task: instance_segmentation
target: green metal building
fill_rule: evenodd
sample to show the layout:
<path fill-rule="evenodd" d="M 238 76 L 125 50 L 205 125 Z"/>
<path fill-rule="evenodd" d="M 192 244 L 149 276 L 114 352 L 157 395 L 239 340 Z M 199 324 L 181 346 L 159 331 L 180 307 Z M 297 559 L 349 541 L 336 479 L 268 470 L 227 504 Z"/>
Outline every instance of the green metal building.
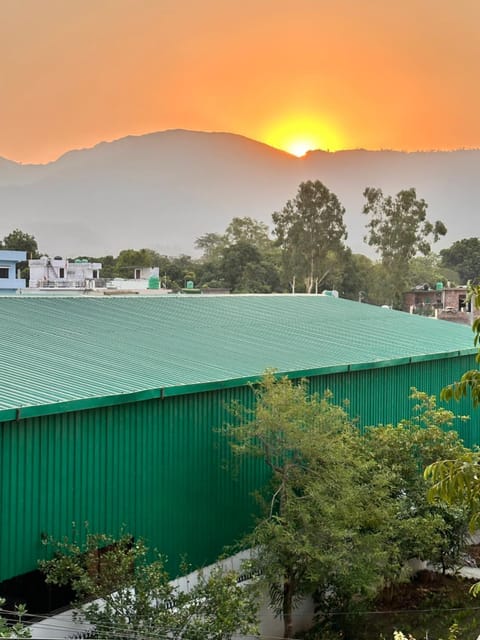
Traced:
<path fill-rule="evenodd" d="M 122 525 L 135 536 L 140 536 L 169 556 L 172 567 L 185 552 L 194 565 L 206 564 L 250 527 L 254 505 L 249 493 L 264 480 L 264 469 L 256 462 L 249 463 L 247 472 L 236 478 L 228 468 L 229 447 L 217 429 L 227 421 L 230 401 L 253 402 L 249 382 L 257 380 L 268 367 L 294 378 L 308 377 L 312 391 L 332 390 L 336 401 L 350 400 L 349 410 L 361 425 L 394 422 L 411 414 L 410 387 L 434 393 L 475 365 L 472 333 L 466 327 L 334 298 L 319 296 L 149 296 L 127 297 L 0 297 L 0 354 L 3 374 L 0 395 L 0 582 L 35 569 L 45 550 L 41 542 L 44 535 L 59 537 L 72 534 L 72 521 L 80 528 L 87 522 L 91 531 L 118 534 Z M 479 421 L 474 415 L 461 434 L 468 445 L 480 442 Z M 457 411 L 470 414 L 468 402 Z"/>

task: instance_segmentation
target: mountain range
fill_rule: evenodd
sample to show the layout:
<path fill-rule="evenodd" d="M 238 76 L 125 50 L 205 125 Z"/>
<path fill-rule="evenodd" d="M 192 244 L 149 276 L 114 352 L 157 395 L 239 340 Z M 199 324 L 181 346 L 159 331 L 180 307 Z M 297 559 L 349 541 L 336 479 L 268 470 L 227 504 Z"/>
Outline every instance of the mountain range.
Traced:
<path fill-rule="evenodd" d="M 477 233 L 475 210 L 480 199 L 480 150 L 411 152 L 354 150 L 333 152 L 313 151 L 300 158 L 236 134 L 170 130 L 101 143 L 92 148 L 67 152 L 55 161 L 42 165 L 23 165 L 0 157 L 0 238 L 16 227 L 35 236 L 42 252 L 65 257 L 115 255 L 122 249 L 148 247 L 168 255 L 195 254 L 194 240 L 206 232 L 222 232 L 234 216 L 249 216 L 271 224 L 271 214 L 295 196 L 300 181 L 318 179 L 335 192 L 346 209 L 345 219 L 349 234 L 347 242 L 354 252 L 372 255 L 371 248 L 364 243 L 366 217 L 362 213 L 364 189 L 368 186 L 381 187 L 385 194 L 395 194 L 402 189 L 416 187 L 418 197 L 426 199 L 430 220 L 443 220 L 448 230 L 447 236 L 435 246 L 436 250 Z"/>

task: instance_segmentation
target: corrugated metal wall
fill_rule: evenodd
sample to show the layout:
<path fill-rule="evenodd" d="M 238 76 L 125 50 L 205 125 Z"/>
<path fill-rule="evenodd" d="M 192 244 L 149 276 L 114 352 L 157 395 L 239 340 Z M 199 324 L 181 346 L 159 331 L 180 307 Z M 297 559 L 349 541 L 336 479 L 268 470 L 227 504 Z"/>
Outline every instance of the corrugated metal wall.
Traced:
<path fill-rule="evenodd" d="M 248 386 L 44 417 L 0 424 L 0 511 L 2 518 L 0 529 L 0 581 L 34 569 L 46 550 L 41 543 L 42 533 L 59 537 L 72 534 L 72 521 L 80 528 L 87 520 L 91 531 L 118 534 L 122 524 L 134 535 L 146 538 L 150 544 L 169 556 L 171 570 L 175 571 L 180 555 L 186 553 L 192 564 L 198 566 L 213 560 L 226 544 L 232 543 L 250 526 L 254 503 L 249 493 L 264 482 L 265 468 L 256 462 L 248 463 L 236 478 L 225 468 L 229 453 L 226 439 L 213 429 L 228 421 L 227 405 L 234 399 L 246 404 L 251 403 L 252 394 Z M 349 411 L 362 425 L 395 422 L 410 415 L 409 387 L 415 386 L 430 393 L 437 393 L 442 386 L 459 377 L 464 370 L 473 366 L 473 357 L 463 357 L 311 378 L 311 389 L 320 392 L 329 387 L 334 393 L 336 403 L 349 398 Z M 467 445 L 480 442 L 480 432 L 476 418 L 461 429 Z M 471 413 L 469 403 L 451 406 L 456 412 Z"/>
<path fill-rule="evenodd" d="M 181 554 L 187 554 L 188 560 L 196 566 L 211 562 L 227 543 L 232 543 L 246 531 L 256 507 L 250 493 L 265 481 L 266 471 L 261 464 L 249 465 L 249 473 L 236 478 L 227 464 L 230 453 L 226 438 L 211 427 L 222 427 L 228 419 L 227 405 L 234 397 L 245 403 L 251 402 L 251 390 L 245 388 L 176 397 L 0 424 L 0 511 L 2 518 L 0 529 L 0 581 L 37 568 L 37 562 L 47 551 L 41 543 L 41 533 L 59 538 L 72 533 L 72 521 L 81 530 L 86 520 L 91 531 L 118 534 L 122 525 L 132 534 L 146 538 L 151 545 L 168 555 L 170 569 L 175 572 Z"/>
<path fill-rule="evenodd" d="M 411 415 L 413 403 L 409 398 L 411 388 L 415 387 L 419 390 L 438 396 L 441 389 L 448 384 L 459 379 L 466 370 L 477 367 L 474 356 L 459 357 L 433 360 L 383 368 L 376 368 L 342 374 L 317 376 L 310 379 L 310 388 L 314 391 L 322 393 L 327 389 L 333 391 L 335 404 L 341 404 L 344 400 L 348 401 L 348 411 L 352 418 L 356 418 L 360 427 L 371 425 L 394 423 Z M 454 402 L 444 405 L 457 415 L 470 415 L 471 419 L 467 422 L 456 421 L 455 426 L 467 447 L 480 443 L 480 411 L 473 411 L 470 399 L 465 399 L 458 403 Z"/>

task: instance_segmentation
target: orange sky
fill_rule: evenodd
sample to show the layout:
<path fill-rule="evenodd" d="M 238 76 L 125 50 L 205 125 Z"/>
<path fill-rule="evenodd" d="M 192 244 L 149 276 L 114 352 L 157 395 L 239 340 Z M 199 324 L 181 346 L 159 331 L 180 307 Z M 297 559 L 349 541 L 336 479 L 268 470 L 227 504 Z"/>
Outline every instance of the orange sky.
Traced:
<path fill-rule="evenodd" d="M 333 149 L 345 148 L 444 149 L 480 146 L 480 1 L 471 0 L 0 0 L 0 156 L 23 162 L 46 162 L 69 150 L 128 135 L 175 128 L 234 132 L 281 147 L 305 139 L 305 145 Z"/>

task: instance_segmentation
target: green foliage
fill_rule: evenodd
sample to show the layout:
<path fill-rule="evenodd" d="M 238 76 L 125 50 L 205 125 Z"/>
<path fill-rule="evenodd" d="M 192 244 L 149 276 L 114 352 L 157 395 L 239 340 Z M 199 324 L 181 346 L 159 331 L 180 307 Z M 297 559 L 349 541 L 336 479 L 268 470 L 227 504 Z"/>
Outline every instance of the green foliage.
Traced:
<path fill-rule="evenodd" d="M 110 279 L 115 277 L 115 269 L 116 259 L 113 255 L 109 255 L 96 258 L 90 258 L 89 261 L 92 262 L 98 262 L 102 264 L 101 274 L 104 279 Z"/>
<path fill-rule="evenodd" d="M 154 266 L 160 266 L 160 275 L 164 274 L 164 279 L 166 275 L 166 287 L 175 289 L 182 288 L 186 285 L 186 281 L 190 279 L 194 281 L 197 285 L 196 276 L 197 266 L 190 256 L 183 254 L 176 257 L 166 258 L 165 256 L 161 256 L 161 263 Z"/>
<path fill-rule="evenodd" d="M 437 282 L 442 282 L 445 286 L 449 280 L 451 282 L 458 282 L 459 277 L 457 272 L 445 266 L 441 261 L 438 255 L 434 253 L 431 253 L 426 256 L 416 256 L 410 260 L 407 274 L 408 280 L 407 284 L 409 289 L 410 288 L 427 283 L 433 290 Z"/>
<path fill-rule="evenodd" d="M 368 187 L 364 192 L 366 202 L 363 209 L 363 213 L 370 217 L 366 226 L 368 231 L 365 240 L 369 245 L 374 247 L 381 257 L 382 263 L 387 269 L 389 280 L 387 284 L 392 303 L 397 307 L 401 307 L 401 295 L 406 286 L 409 262 L 418 254 L 429 255 L 431 248 L 430 241 L 436 242 L 440 236 L 445 235 L 447 230 L 442 222 L 431 223 L 426 217 L 427 205 L 423 199 L 417 199 L 415 188 L 400 191 L 394 198 L 384 195 L 381 189 Z"/>
<path fill-rule="evenodd" d="M 8 250 L 23 251 L 27 252 L 27 259 L 36 258 L 39 256 L 38 251 L 38 245 L 36 240 L 33 235 L 27 234 L 19 229 L 15 229 L 3 238 L 3 242 L 0 243 L 0 248 L 6 249 Z"/>
<path fill-rule="evenodd" d="M 363 448 L 361 434 L 350 422 L 344 410 L 332 404 L 329 397 L 309 396 L 306 383 L 293 383 L 286 379 L 277 380 L 270 372 L 255 390 L 256 406 L 251 410 L 237 404 L 232 410 L 237 421 L 226 429 L 235 452 L 240 455 L 261 457 L 271 472 L 271 484 L 261 497 L 264 513 L 247 542 L 255 549 L 253 564 L 270 590 L 270 601 L 277 614 L 283 616 L 285 637 L 292 637 L 292 612 L 300 597 L 314 592 L 323 616 L 334 608 L 371 597 L 381 585 L 389 555 L 382 536 L 383 524 L 388 518 L 387 489 L 384 476 Z"/>
<path fill-rule="evenodd" d="M 226 245 L 226 240 L 225 236 L 217 233 L 208 232 L 196 239 L 194 247 L 203 251 L 203 261 L 210 261 L 220 259 L 223 250 Z"/>
<path fill-rule="evenodd" d="M 439 500 L 449 504 L 466 505 L 471 511 L 470 530 L 474 531 L 478 528 L 480 521 L 480 485 L 478 474 L 480 459 L 480 453 L 470 451 L 458 456 L 434 462 L 425 469 L 425 477 L 433 483 L 429 491 L 429 498 L 433 501 Z"/>
<path fill-rule="evenodd" d="M 342 284 L 340 290 L 342 297 L 363 302 L 370 301 L 374 287 L 373 282 L 373 278 L 374 262 L 367 257 L 361 254 L 353 254 L 348 248 L 344 255 Z"/>
<path fill-rule="evenodd" d="M 456 456 L 447 457 L 431 464 L 425 470 L 425 477 L 433 483 L 428 495 L 432 502 L 441 502 L 451 505 L 465 505 L 470 511 L 470 531 L 476 531 L 480 525 L 480 480 L 479 475 L 480 453 L 468 451 Z M 472 370 L 464 373 L 459 381 L 444 388 L 441 393 L 441 398 L 448 401 L 453 398 L 458 400 L 470 393 L 474 407 L 478 407 L 480 400 L 480 371 Z M 471 288 L 469 294 L 475 309 L 480 309 L 480 285 Z M 475 335 L 473 344 L 480 348 L 480 318 L 476 318 L 472 326 Z M 477 596 L 480 592 L 480 582 L 472 587 L 472 593 Z M 476 357 L 477 362 L 480 362 L 480 349 Z"/>
<path fill-rule="evenodd" d="M 472 238 L 464 239 L 454 242 L 449 248 L 441 250 L 440 255 L 444 266 L 457 270 L 461 283 L 466 283 L 469 281 L 474 281 L 480 279 L 480 240 L 477 236 Z"/>
<path fill-rule="evenodd" d="M 457 623 L 453 623 L 449 629 L 448 637 L 444 640 L 458 640 L 461 629 Z M 405 636 L 403 632 L 399 631 L 395 631 L 393 634 L 393 640 L 416 640 L 412 635 Z M 440 637 L 439 640 L 443 640 Z"/>
<path fill-rule="evenodd" d="M 292 637 L 292 611 L 299 599 L 308 594 L 314 594 L 322 632 L 339 630 L 340 618 L 330 615 L 337 611 L 352 612 L 373 599 L 380 589 L 406 579 L 405 564 L 412 556 L 427 559 L 446 569 L 457 565 L 466 541 L 467 515 L 463 508 L 430 503 L 427 498 L 428 484 L 421 474 L 426 465 L 445 456 L 457 456 L 466 452 L 455 431 L 448 430 L 455 417 L 453 413 L 437 406 L 435 397 L 413 390 L 412 397 L 415 402 L 413 417 L 395 426 L 371 427 L 362 435 L 342 408 L 333 404 L 329 396 L 309 395 L 307 384 L 277 378 L 269 372 L 255 389 L 255 407 L 250 409 L 238 404 L 232 410 L 236 421 L 226 428 L 234 452 L 241 456 L 260 457 L 271 471 L 271 483 L 260 497 L 264 512 L 247 542 L 255 551 L 253 565 L 269 588 L 270 602 L 277 614 L 283 616 L 285 637 Z"/>
<path fill-rule="evenodd" d="M 223 279 L 227 287 L 233 292 L 245 292 L 268 293 L 278 289 L 279 285 L 279 280 L 276 268 L 270 263 L 263 259 L 260 250 L 253 245 L 245 241 L 240 241 L 237 243 L 226 247 L 223 253 L 223 257 L 220 266 Z"/>
<path fill-rule="evenodd" d="M 227 227 L 224 234 L 208 233 L 197 239 L 196 247 L 203 250 L 203 256 L 200 262 L 200 286 L 219 286 L 229 288 L 232 292 L 253 293 L 267 293 L 280 290 L 280 284 L 277 265 L 276 249 L 273 242 L 269 236 L 267 225 L 249 217 L 235 217 Z"/>
<path fill-rule="evenodd" d="M 448 507 L 444 504 L 432 504 L 429 500 L 429 485 L 423 477 L 423 469 L 438 459 L 460 456 L 468 452 L 460 440 L 457 432 L 449 429 L 453 424 L 455 416 L 452 412 L 437 406 L 435 397 L 413 389 L 411 397 L 415 402 L 413 417 L 395 426 L 380 426 L 367 429 L 365 435 L 367 447 L 380 465 L 389 471 L 390 496 L 394 501 L 394 516 L 391 522 L 390 565 L 390 579 L 394 582 L 400 579 L 405 562 L 412 557 L 419 557 L 438 565 L 444 570 L 457 566 L 466 543 L 468 516 L 467 511 L 457 506 Z"/>
<path fill-rule="evenodd" d="M 40 561 L 40 568 L 46 575 L 47 583 L 71 586 L 76 594 L 77 617 L 95 625 L 98 637 L 112 639 L 173 636 L 187 640 L 221 640 L 231 638 L 234 633 L 253 634 L 257 632 L 255 593 L 238 584 L 238 575 L 233 571 L 216 568 L 209 574 L 200 573 L 198 582 L 185 593 L 171 584 L 161 556 L 155 553 L 153 562 L 148 560 L 149 551 L 143 541 L 134 539 L 125 533 L 119 539 L 103 534 L 91 534 L 87 532 L 86 540 L 83 544 L 68 540 L 56 541 L 50 539 L 45 542 L 53 547 L 54 554 L 51 560 Z"/>
<path fill-rule="evenodd" d="M 282 211 L 273 213 L 272 217 L 275 227 L 275 234 L 282 250 L 283 268 L 286 279 L 293 283 L 297 280 L 304 283 L 306 291 L 310 293 L 316 288 L 326 288 L 326 276 L 339 270 L 345 248 L 343 242 L 347 236 L 344 216 L 345 210 L 334 193 L 318 180 L 302 182 L 294 199 L 287 202 Z"/>
<path fill-rule="evenodd" d="M 115 276 L 123 278 L 134 278 L 134 269 L 154 266 L 159 257 L 157 253 L 150 249 L 143 248 L 139 250 L 130 249 L 122 250 L 117 257 L 115 264 Z"/>
<path fill-rule="evenodd" d="M 0 241 L 0 249 L 16 251 L 25 251 L 27 260 L 17 263 L 17 270 L 20 271 L 21 278 L 29 278 L 28 259 L 35 259 L 39 257 L 37 242 L 33 235 L 27 234 L 19 229 L 15 229 L 3 238 L 3 241 Z"/>
<path fill-rule="evenodd" d="M 9 624 L 5 618 L 1 613 L 7 613 L 3 608 L 5 604 L 5 599 L 0 597 L 0 638 L 31 638 L 31 633 L 29 628 L 24 625 L 23 620 L 24 616 L 28 613 L 24 605 L 18 605 L 15 609 L 17 620 L 14 624 Z"/>
<path fill-rule="evenodd" d="M 233 245 L 243 241 L 253 246 L 261 252 L 268 251 L 272 245 L 272 241 L 269 235 L 269 226 L 262 222 L 247 216 L 248 217 L 234 217 L 225 230 L 224 238 L 227 245 Z"/>

